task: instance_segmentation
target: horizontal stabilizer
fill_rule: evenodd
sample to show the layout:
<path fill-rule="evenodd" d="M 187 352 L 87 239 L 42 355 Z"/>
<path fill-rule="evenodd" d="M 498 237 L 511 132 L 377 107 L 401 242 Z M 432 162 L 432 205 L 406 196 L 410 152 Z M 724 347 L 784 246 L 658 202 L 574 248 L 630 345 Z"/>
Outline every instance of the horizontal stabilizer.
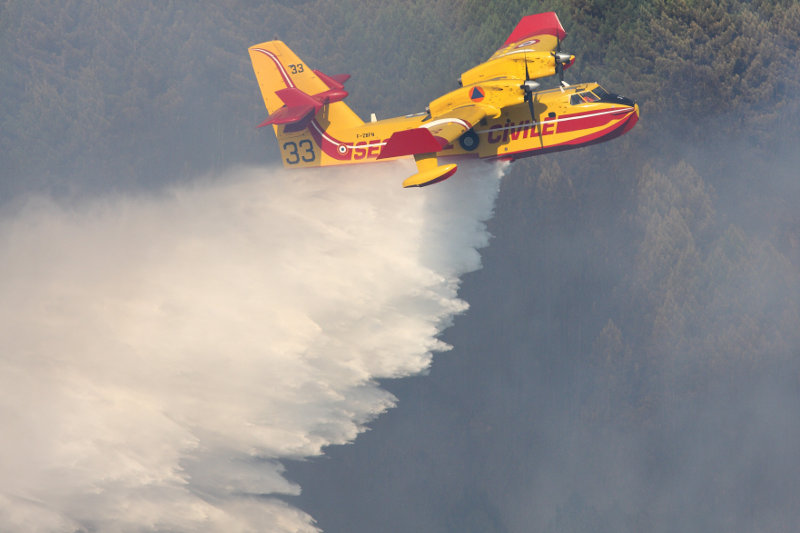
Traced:
<path fill-rule="evenodd" d="M 294 87 L 277 90 L 275 94 L 285 105 L 274 112 L 262 123 L 257 127 L 261 127 L 271 124 L 294 124 L 306 122 L 321 109 L 324 105 L 341 101 L 348 95 L 341 84 L 328 77 L 333 86 L 326 91 L 311 96 Z"/>
<path fill-rule="evenodd" d="M 443 149 L 446 144 L 442 144 L 427 128 L 416 128 L 408 130 L 398 131 L 392 134 L 381 151 L 377 159 L 383 159 L 408 155 L 437 152 Z"/>
<path fill-rule="evenodd" d="M 348 92 L 342 89 L 334 89 L 336 88 L 314 95 L 314 98 L 323 103 L 323 104 L 327 104 L 344 100 L 348 96 Z"/>
<path fill-rule="evenodd" d="M 350 79 L 351 75 L 349 74 L 337 74 L 335 75 L 329 76 L 341 84 L 343 84 L 348 80 Z"/>
<path fill-rule="evenodd" d="M 323 106 L 318 100 L 298 89 L 293 87 L 291 88 L 287 88 L 276 91 L 276 94 L 285 105 L 290 108 L 295 107 L 310 106 L 318 110 Z"/>
<path fill-rule="evenodd" d="M 314 107 L 308 106 L 289 107 L 283 106 L 274 113 L 269 116 L 266 120 L 256 127 L 259 128 L 272 124 L 291 124 L 301 122 L 307 119 L 315 113 Z"/>
<path fill-rule="evenodd" d="M 318 70 L 312 70 L 330 89 L 343 89 L 344 83 L 350 78 L 350 74 L 340 74 L 331 76 L 327 75 L 322 72 Z"/>
<path fill-rule="evenodd" d="M 297 123 L 303 121 L 320 110 L 323 104 L 320 101 L 296 88 L 291 87 L 279 90 L 275 93 L 285 105 L 273 113 L 262 123 L 257 127 L 262 127 L 271 124 L 288 124 Z"/>
<path fill-rule="evenodd" d="M 437 166 L 427 170 L 421 171 L 403 181 L 402 185 L 404 188 L 413 187 L 421 187 L 434 184 L 443 181 L 453 175 L 457 169 L 457 165 L 453 163 L 444 165 Z"/>

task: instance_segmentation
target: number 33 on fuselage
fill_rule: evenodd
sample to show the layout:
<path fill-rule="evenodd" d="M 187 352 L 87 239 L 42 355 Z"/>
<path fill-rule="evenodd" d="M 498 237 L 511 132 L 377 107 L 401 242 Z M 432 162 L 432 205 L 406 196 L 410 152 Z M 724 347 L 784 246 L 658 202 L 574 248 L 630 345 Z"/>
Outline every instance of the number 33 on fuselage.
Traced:
<path fill-rule="evenodd" d="M 563 71 L 574 63 L 574 56 L 561 52 L 560 45 L 566 34 L 554 12 L 525 16 L 501 47 L 487 61 L 461 74 L 459 88 L 429 103 L 425 112 L 381 120 L 362 121 L 343 101 L 347 94 L 343 85 L 350 75 L 330 75 L 308 68 L 282 41 L 270 41 L 248 49 L 269 116 L 260 126 L 272 125 L 279 141 L 284 165 L 291 168 L 360 163 L 414 156 L 418 172 L 403 182 L 404 187 L 429 185 L 449 178 L 458 166 L 451 161 L 461 157 L 513 160 L 543 153 L 569 149 L 612 139 L 630 130 L 638 121 L 639 107 L 630 99 L 609 93 L 594 82 L 569 86 L 563 82 Z M 553 75 L 560 77 L 561 84 L 554 89 L 540 90 L 536 80 Z M 440 158 L 449 161 L 440 165 Z"/>

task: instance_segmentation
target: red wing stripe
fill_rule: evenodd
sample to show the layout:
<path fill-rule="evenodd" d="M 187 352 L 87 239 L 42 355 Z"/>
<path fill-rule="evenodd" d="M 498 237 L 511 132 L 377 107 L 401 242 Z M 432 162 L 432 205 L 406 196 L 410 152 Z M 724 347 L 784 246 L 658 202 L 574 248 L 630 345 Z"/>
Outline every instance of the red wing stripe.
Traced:
<path fill-rule="evenodd" d="M 529 15 L 522 18 L 503 45 L 504 47 L 517 42 L 534 35 L 547 34 L 555 36 L 561 41 L 565 38 L 566 34 L 555 12 L 547 12 L 538 14 Z"/>

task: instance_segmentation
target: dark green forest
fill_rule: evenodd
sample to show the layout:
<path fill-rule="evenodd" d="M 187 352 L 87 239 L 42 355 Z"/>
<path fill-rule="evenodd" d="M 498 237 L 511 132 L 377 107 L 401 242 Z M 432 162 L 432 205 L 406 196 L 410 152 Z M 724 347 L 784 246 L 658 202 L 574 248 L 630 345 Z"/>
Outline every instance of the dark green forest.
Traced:
<path fill-rule="evenodd" d="M 163 2 L 0 0 L 0 205 L 36 192 L 69 198 L 163 187 L 237 165 L 275 163 L 279 151 L 271 132 L 254 129 L 266 116 L 247 53 L 248 45 L 279 37 L 315 69 L 350 73 L 348 104 L 362 117 L 412 113 L 454 86 L 460 73 L 490 56 L 524 15 L 554 9 L 568 33 L 564 48 L 578 58 L 566 74 L 568 82 L 593 81 L 639 102 L 641 121 L 630 133 L 609 143 L 515 162 L 504 176 L 482 271 L 467 276 L 461 293 L 472 307 L 444 337 L 456 349 L 437 357 L 430 376 L 389 385 L 401 403 L 352 446 L 331 450 L 332 459 L 290 467 L 307 492 L 298 502 L 327 531 L 778 531 L 795 530 L 800 506 L 800 186 L 800 4 L 795 0 L 582 0 L 489 2 L 474 0 L 364 2 L 223 0 L 218 2 L 168 1 Z M 395 453 L 417 454 L 419 472 L 399 485 L 370 483 L 336 493 L 346 471 L 401 476 L 390 468 Z M 408 498 L 410 505 L 361 506 L 376 497 Z M 468 468 L 454 466 L 451 453 L 477 459 Z M 452 448 L 423 447 L 437 435 L 451 442 Z M 439 428 L 413 433 L 424 416 Z M 316 488 L 306 480 L 330 476 Z"/>

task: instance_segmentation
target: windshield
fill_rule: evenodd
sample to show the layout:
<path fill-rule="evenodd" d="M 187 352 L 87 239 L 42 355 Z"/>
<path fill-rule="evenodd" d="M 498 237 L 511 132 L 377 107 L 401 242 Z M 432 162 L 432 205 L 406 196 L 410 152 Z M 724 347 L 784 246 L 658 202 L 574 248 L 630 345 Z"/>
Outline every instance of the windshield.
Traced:
<path fill-rule="evenodd" d="M 579 105 L 577 104 L 596 102 L 601 100 L 601 97 L 597 95 L 590 91 L 586 91 L 578 94 L 571 95 L 570 100 L 570 105 Z"/>
<path fill-rule="evenodd" d="M 609 99 L 611 95 L 601 87 L 599 85 L 595 88 L 594 88 L 592 92 L 597 95 L 600 99 L 601 100 L 607 100 Z"/>

